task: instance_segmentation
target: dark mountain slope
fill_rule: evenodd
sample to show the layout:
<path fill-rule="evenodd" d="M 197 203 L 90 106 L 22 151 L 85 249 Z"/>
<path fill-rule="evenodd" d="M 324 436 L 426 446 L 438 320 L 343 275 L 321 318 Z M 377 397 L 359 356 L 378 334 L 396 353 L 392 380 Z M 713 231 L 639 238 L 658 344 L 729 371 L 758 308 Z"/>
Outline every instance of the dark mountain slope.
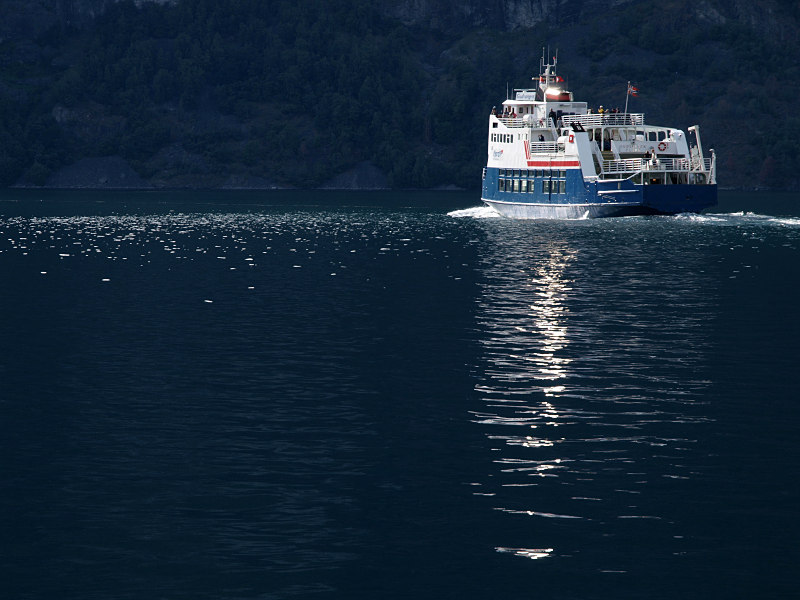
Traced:
<path fill-rule="evenodd" d="M 656 4 L 639 0 L 473 0 L 448 2 L 428 0 L 305 0 L 301 2 L 251 0 L 117 3 L 107 0 L 45 0 L 25 2 L 0 2 L 5 18 L 0 23 L 0 184 L 40 185 L 66 180 L 56 174 L 69 165 L 117 164 L 78 161 L 93 157 L 122 157 L 149 186 L 222 187 L 236 181 L 245 184 L 314 187 L 352 179 L 335 177 L 356 167 L 380 169 L 393 187 L 429 187 L 449 184 L 477 188 L 486 151 L 485 132 L 487 110 L 504 99 L 506 87 L 525 87 L 537 70 L 543 44 L 559 50 L 560 65 L 577 97 L 597 104 L 624 105 L 627 80 L 633 80 L 643 93 L 629 107 L 659 124 L 682 126 L 701 123 L 705 145 L 718 150 L 720 184 L 732 187 L 800 188 L 797 145 L 800 123 L 793 106 L 800 88 L 799 4 L 785 1 L 735 2 L 669 0 Z M 94 175 L 86 184 L 115 180 Z"/>

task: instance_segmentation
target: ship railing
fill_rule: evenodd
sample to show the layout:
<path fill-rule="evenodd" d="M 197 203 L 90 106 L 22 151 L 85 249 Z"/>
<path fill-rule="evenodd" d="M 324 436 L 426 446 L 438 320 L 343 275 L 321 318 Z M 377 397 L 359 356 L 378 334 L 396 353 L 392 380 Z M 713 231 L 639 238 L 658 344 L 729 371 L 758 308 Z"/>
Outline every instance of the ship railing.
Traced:
<path fill-rule="evenodd" d="M 615 174 L 634 173 L 644 170 L 646 161 L 638 158 L 636 159 L 606 160 L 602 161 L 602 171 L 607 174 L 611 173 Z"/>
<path fill-rule="evenodd" d="M 711 149 L 711 158 L 709 159 L 710 165 L 708 171 L 710 174 L 710 182 L 716 185 L 716 155 L 713 149 Z"/>
<path fill-rule="evenodd" d="M 506 117 L 500 117 L 497 119 L 507 127 L 511 128 L 534 127 L 544 127 L 540 119 L 534 119 L 531 114 L 529 118 L 519 117 L 514 118 Z M 528 115 L 524 116 L 528 117 Z"/>
<path fill-rule="evenodd" d="M 689 159 L 683 158 L 663 158 L 649 159 L 636 158 L 632 159 L 608 160 L 603 161 L 603 172 L 616 174 L 657 171 L 684 172 L 691 170 Z"/>
<path fill-rule="evenodd" d="M 708 171 L 712 170 L 713 165 L 714 161 L 713 158 L 705 158 L 701 159 L 696 157 L 694 157 L 691 162 L 691 171 Z"/>
<path fill-rule="evenodd" d="M 634 174 L 640 172 L 685 172 L 692 171 L 694 172 L 711 171 L 712 167 L 712 158 L 703 159 L 702 163 L 684 158 L 658 158 L 652 159 L 634 158 L 632 159 L 608 160 L 602 161 L 602 170 L 603 174 Z"/>
<path fill-rule="evenodd" d="M 566 115 L 562 117 L 563 122 L 566 126 L 570 126 L 574 123 L 578 123 L 585 128 L 592 128 L 614 126 L 644 125 L 644 113 L 606 113 L 604 114 Z"/>
<path fill-rule="evenodd" d="M 578 123 L 585 128 L 589 127 L 593 128 L 615 126 L 631 126 L 644 124 L 644 113 L 606 113 L 604 114 L 562 115 L 561 122 L 565 126 L 570 126 L 574 123 Z M 513 117 L 498 117 L 499 121 L 508 128 L 521 128 L 525 127 L 546 128 L 551 125 L 551 119 L 540 119 L 531 114 Z"/>
<path fill-rule="evenodd" d="M 530 142 L 530 150 L 532 154 L 537 154 L 554 153 L 558 151 L 558 142 Z"/>

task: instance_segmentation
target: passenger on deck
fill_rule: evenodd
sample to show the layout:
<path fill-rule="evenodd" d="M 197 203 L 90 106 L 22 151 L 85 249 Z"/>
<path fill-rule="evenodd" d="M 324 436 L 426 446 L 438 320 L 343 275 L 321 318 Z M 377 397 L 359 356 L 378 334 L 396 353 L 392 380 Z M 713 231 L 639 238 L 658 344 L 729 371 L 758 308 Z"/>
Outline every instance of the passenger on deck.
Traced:
<path fill-rule="evenodd" d="M 650 158 L 648 162 L 648 166 L 652 169 L 653 168 L 658 168 L 659 164 L 659 160 L 657 156 L 656 152 L 654 148 L 651 148 L 650 154 Z"/>

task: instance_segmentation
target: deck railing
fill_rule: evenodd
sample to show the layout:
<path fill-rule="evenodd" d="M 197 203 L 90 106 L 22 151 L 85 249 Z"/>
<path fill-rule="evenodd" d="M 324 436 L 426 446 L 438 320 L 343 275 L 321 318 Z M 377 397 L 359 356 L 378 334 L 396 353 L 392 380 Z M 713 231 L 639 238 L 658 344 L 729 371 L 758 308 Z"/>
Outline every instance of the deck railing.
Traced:
<path fill-rule="evenodd" d="M 530 150 L 532 154 L 547 153 L 554 153 L 558 151 L 558 142 L 530 142 Z"/>
<path fill-rule="evenodd" d="M 578 123 L 585 128 L 592 127 L 644 125 L 644 113 L 607 113 L 605 114 L 564 115 L 560 118 L 564 126 L 570 126 L 574 123 Z M 521 128 L 525 127 L 542 128 L 548 128 L 552 125 L 552 121 L 549 117 L 545 119 L 539 119 L 530 114 L 516 117 L 498 117 L 499 121 L 508 128 Z"/>
<path fill-rule="evenodd" d="M 548 123 L 543 123 L 541 119 L 536 119 L 531 115 L 525 115 L 525 117 L 531 117 L 527 119 L 520 117 L 513 118 L 507 117 L 498 117 L 498 120 L 506 126 L 506 127 L 513 128 L 532 127 L 539 128 L 547 127 Z"/>
<path fill-rule="evenodd" d="M 644 113 L 606 113 L 604 114 L 564 115 L 562 118 L 564 124 L 569 126 L 573 123 L 578 123 L 585 127 L 604 127 L 613 126 L 644 125 Z"/>
<path fill-rule="evenodd" d="M 604 174 L 625 174 L 636 173 L 640 171 L 650 172 L 659 171 L 675 172 L 702 171 L 710 171 L 712 166 L 712 159 L 708 158 L 703 160 L 702 169 L 700 164 L 693 164 L 690 169 L 690 159 L 680 158 L 659 158 L 655 160 L 636 158 L 634 159 L 610 160 L 604 160 L 602 163 L 602 169 Z"/>
<path fill-rule="evenodd" d="M 709 171 L 713 168 L 714 158 L 706 158 L 702 159 L 702 165 L 701 160 L 695 157 L 691 159 L 691 171 Z"/>

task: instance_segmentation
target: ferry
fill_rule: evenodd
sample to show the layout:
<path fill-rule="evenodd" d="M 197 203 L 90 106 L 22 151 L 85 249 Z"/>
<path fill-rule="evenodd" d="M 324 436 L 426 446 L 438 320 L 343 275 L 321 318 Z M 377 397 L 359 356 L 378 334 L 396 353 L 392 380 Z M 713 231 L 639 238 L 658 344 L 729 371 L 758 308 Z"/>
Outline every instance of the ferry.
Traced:
<path fill-rule="evenodd" d="M 698 125 L 688 127 L 687 132 L 676 128 L 645 124 L 644 113 L 628 113 L 628 98 L 639 91 L 628 82 L 625 110 L 592 109 L 584 102 L 577 102 L 556 71 L 557 56 L 548 61 L 543 54 L 535 88 L 514 90 L 513 97 L 505 100 L 500 110 L 493 108 L 489 118 L 487 163 L 482 178 L 482 201 L 504 216 L 523 219 L 541 218 L 571 219 L 688 213 L 697 213 L 717 204 L 716 157 L 713 149 L 704 154 Z"/>

